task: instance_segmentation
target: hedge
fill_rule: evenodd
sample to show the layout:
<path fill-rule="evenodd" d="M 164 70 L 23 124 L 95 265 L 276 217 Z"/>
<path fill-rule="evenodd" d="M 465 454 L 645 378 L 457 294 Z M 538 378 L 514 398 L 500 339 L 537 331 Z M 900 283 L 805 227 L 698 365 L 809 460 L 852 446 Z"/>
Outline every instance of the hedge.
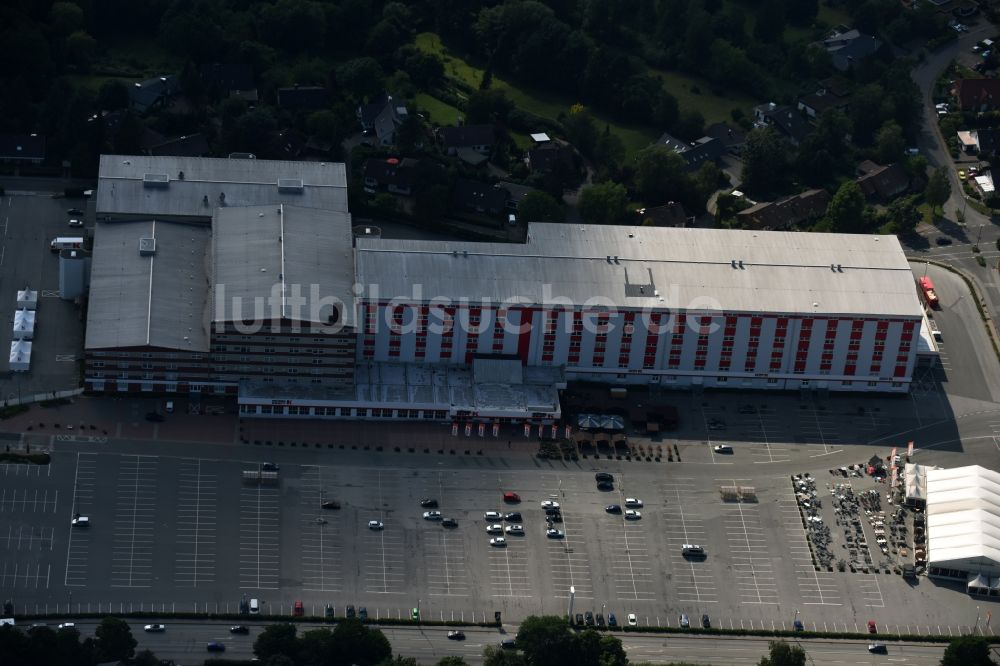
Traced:
<path fill-rule="evenodd" d="M 44 465 L 50 463 L 52 457 L 47 453 L 26 453 L 2 452 L 0 455 L 0 462 L 7 463 Z"/>

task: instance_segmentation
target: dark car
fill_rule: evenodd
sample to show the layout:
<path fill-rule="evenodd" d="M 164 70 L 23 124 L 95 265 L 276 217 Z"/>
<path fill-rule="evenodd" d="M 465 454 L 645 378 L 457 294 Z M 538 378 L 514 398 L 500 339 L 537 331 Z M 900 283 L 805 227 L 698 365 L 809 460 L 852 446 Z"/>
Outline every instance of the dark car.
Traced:
<path fill-rule="evenodd" d="M 354 618 L 356 614 L 355 607 L 352 605 L 348 605 L 346 608 L 346 617 L 349 618 Z"/>
<path fill-rule="evenodd" d="M 453 518 L 444 518 L 441 523 L 442 527 L 454 528 L 458 526 L 457 520 Z"/>
<path fill-rule="evenodd" d="M 280 469 L 279 465 L 275 463 L 271 462 L 265 462 L 261 464 L 261 469 L 265 471 L 279 471 Z"/>
<path fill-rule="evenodd" d="M 614 484 L 611 482 L 603 481 L 597 483 L 597 489 L 601 491 L 614 491 Z"/>
<path fill-rule="evenodd" d="M 340 509 L 341 507 L 340 502 L 333 500 L 327 500 L 322 502 L 321 507 L 324 509 Z"/>
<path fill-rule="evenodd" d="M 516 638 L 505 638 L 500 642 L 500 647 L 503 649 L 516 649 Z"/>
<path fill-rule="evenodd" d="M 593 626 L 595 623 L 594 615 L 591 611 L 587 611 L 585 615 L 585 622 L 587 626 Z"/>
<path fill-rule="evenodd" d="M 324 618 L 333 618 L 335 613 L 334 612 L 334 606 L 327 604 L 324 609 Z"/>
<path fill-rule="evenodd" d="M 622 510 L 621 506 L 617 504 L 612 504 L 605 507 L 605 512 L 613 514 L 621 514 Z"/>
<path fill-rule="evenodd" d="M 81 209 L 77 208 L 69 208 L 66 212 L 70 215 L 83 215 L 84 213 L 85 212 Z"/>
<path fill-rule="evenodd" d="M 601 627 L 605 626 L 605 619 L 603 614 L 599 612 L 596 616 L 596 622 L 597 626 Z"/>
<path fill-rule="evenodd" d="M 577 613 L 575 617 L 576 623 L 578 625 L 582 626 L 584 623 L 584 619 L 582 614 L 581 613 Z"/>
<path fill-rule="evenodd" d="M 883 654 L 887 654 L 887 646 L 883 644 L 877 643 L 873 643 L 868 645 L 868 650 L 870 653 Z"/>
<path fill-rule="evenodd" d="M 600 482 L 613 482 L 614 480 L 613 475 L 609 473 L 605 472 L 599 472 L 595 474 L 595 481 Z"/>
<path fill-rule="evenodd" d="M 437 499 L 433 499 L 425 498 L 427 499 L 422 499 L 420 503 L 421 507 L 426 508 L 438 508 L 439 505 Z"/>
<path fill-rule="evenodd" d="M 793 621 L 793 626 L 796 631 L 803 631 L 804 629 L 804 625 L 802 621 L 797 619 Z"/>
<path fill-rule="evenodd" d="M 249 628 L 244 625 L 235 625 L 230 628 L 230 633 L 235 634 L 249 634 Z"/>
<path fill-rule="evenodd" d="M 368 616 L 368 612 L 366 607 L 360 607 L 358 612 L 359 614 L 359 619 L 363 620 L 367 620 Z"/>
<path fill-rule="evenodd" d="M 548 507 L 544 509 L 546 515 L 552 516 L 561 513 L 560 507 Z"/>
<path fill-rule="evenodd" d="M 145 415 L 145 420 L 152 422 L 162 422 L 166 419 L 163 415 L 156 412 L 150 412 Z"/>
<path fill-rule="evenodd" d="M 617 621 L 616 617 L 614 613 L 608 615 L 608 626 L 611 627 L 616 627 L 617 625 Z"/>
<path fill-rule="evenodd" d="M 519 512 L 509 512 L 504 517 L 505 522 L 513 522 L 518 523 L 522 522 L 522 514 Z"/>
<path fill-rule="evenodd" d="M 938 236 L 935 241 L 937 245 L 942 246 L 950 245 L 954 242 L 950 238 L 943 236 Z"/>
<path fill-rule="evenodd" d="M 206 647 L 207 651 L 216 652 L 224 652 L 226 648 L 224 644 L 216 641 L 212 641 L 207 643 Z"/>
<path fill-rule="evenodd" d="M 703 614 L 701 619 L 703 628 L 710 628 L 711 626 L 710 619 L 708 614 Z"/>
<path fill-rule="evenodd" d="M 878 633 L 877 632 L 877 626 L 875 621 L 873 620 L 868 620 L 867 624 L 868 632 L 872 634 Z"/>
<path fill-rule="evenodd" d="M 561 513 L 557 511 L 557 512 L 550 514 L 546 516 L 546 521 L 550 523 L 562 523 L 563 519 Z"/>
<path fill-rule="evenodd" d="M 466 637 L 463 631 L 458 630 L 448 631 L 448 638 L 451 640 L 464 640 Z"/>

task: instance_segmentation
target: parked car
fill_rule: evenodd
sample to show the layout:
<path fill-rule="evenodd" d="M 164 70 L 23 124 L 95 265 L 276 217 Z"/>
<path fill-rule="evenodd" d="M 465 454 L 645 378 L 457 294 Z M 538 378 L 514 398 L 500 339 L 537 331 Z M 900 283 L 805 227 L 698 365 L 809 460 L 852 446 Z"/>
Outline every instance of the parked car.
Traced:
<path fill-rule="evenodd" d="M 587 626 L 593 626 L 595 622 L 593 613 L 590 611 L 585 612 L 585 622 Z"/>
<path fill-rule="evenodd" d="M 420 613 L 418 608 L 415 607 L 411 609 L 411 620 L 418 621 L 420 618 Z"/>
<path fill-rule="evenodd" d="M 496 524 L 491 524 L 486 527 L 486 532 L 489 534 L 499 534 L 503 532 L 503 525 L 498 523 Z"/>
<path fill-rule="evenodd" d="M 686 629 L 690 627 L 690 623 L 687 614 L 681 613 L 679 619 L 679 626 Z"/>
<path fill-rule="evenodd" d="M 608 617 L 608 626 L 611 627 L 617 627 L 617 619 L 615 614 L 611 613 Z"/>
<path fill-rule="evenodd" d="M 330 619 L 334 618 L 335 612 L 334 608 L 331 604 L 327 604 L 324 609 L 324 618 L 328 618 Z M 347 606 L 347 617 L 354 617 L 354 606 Z"/>
<path fill-rule="evenodd" d="M 621 506 L 617 504 L 610 504 L 605 507 L 605 512 L 613 514 L 621 514 L 622 510 Z"/>
<path fill-rule="evenodd" d="M 75 527 L 79 527 L 84 528 L 89 527 L 90 521 L 88 516 L 84 516 L 79 514 L 75 514 L 71 521 L 71 525 Z"/>
<path fill-rule="evenodd" d="M 563 531 L 554 528 L 546 529 L 546 534 L 548 538 L 555 539 L 560 539 L 564 538 L 565 534 Z"/>
<path fill-rule="evenodd" d="M 380 530 L 384 529 L 384 525 L 381 521 L 375 520 L 369 520 L 368 523 L 368 528 L 371 530 Z"/>
<path fill-rule="evenodd" d="M 545 500 L 540 503 L 543 509 L 560 509 L 560 504 L 553 500 Z"/>
<path fill-rule="evenodd" d="M 502 520 L 502 514 L 498 511 L 488 511 L 484 513 L 484 519 L 489 520 Z"/>
<path fill-rule="evenodd" d="M 441 523 L 443 527 L 452 528 L 456 528 L 458 525 L 457 520 L 453 518 L 444 518 Z"/>
<path fill-rule="evenodd" d="M 144 632 L 156 633 L 160 633 L 165 631 L 165 625 L 161 624 L 148 624 L 144 626 Z"/>
<path fill-rule="evenodd" d="M 584 623 L 584 619 L 582 614 L 581 613 L 577 613 L 575 618 L 576 620 L 576 624 L 581 627 Z"/>
<path fill-rule="evenodd" d="M 627 616 L 627 622 L 628 626 L 633 626 L 631 627 L 637 626 L 637 617 L 635 613 L 629 613 Z"/>
<path fill-rule="evenodd" d="M 524 535 L 524 530 L 522 525 L 518 524 L 510 524 L 506 526 L 505 530 L 507 534 L 516 535 Z"/>
<path fill-rule="evenodd" d="M 68 226 L 74 228 L 79 228 L 84 226 L 83 220 L 77 218 L 73 218 L 68 221 Z"/>
<path fill-rule="evenodd" d="M 511 492 L 504 492 L 503 495 L 503 501 L 509 503 L 517 503 L 521 501 L 520 497 L 517 493 Z"/>
<path fill-rule="evenodd" d="M 507 543 L 505 538 L 501 536 L 490 538 L 490 545 L 496 547 L 506 547 Z"/>
<path fill-rule="evenodd" d="M 703 614 L 702 617 L 702 627 L 705 628 L 710 628 L 711 624 L 710 619 L 708 614 Z"/>
<path fill-rule="evenodd" d="M 877 626 L 875 621 L 873 620 L 868 620 L 867 624 L 868 632 L 872 634 L 878 633 L 877 632 Z"/>
<path fill-rule="evenodd" d="M 604 613 L 599 613 L 597 614 L 596 615 L 596 622 L 597 626 L 601 627 L 605 626 L 605 618 L 603 614 Z"/>
<path fill-rule="evenodd" d="M 605 492 L 609 492 L 614 490 L 614 483 L 606 481 L 602 481 L 597 483 L 597 489 Z"/>
<path fill-rule="evenodd" d="M 796 631 L 803 631 L 804 629 L 804 625 L 802 621 L 796 618 L 793 622 L 793 626 Z"/>
<path fill-rule="evenodd" d="M 423 513 L 423 517 L 425 520 L 434 521 L 442 520 L 442 516 L 441 512 L 436 510 L 428 511 Z"/>
<path fill-rule="evenodd" d="M 944 236 L 938 236 L 935 240 L 937 245 L 942 246 L 950 245 L 953 243 L 952 239 Z"/>
<path fill-rule="evenodd" d="M 515 522 L 519 523 L 522 522 L 522 514 L 519 512 L 512 512 L 505 514 L 504 519 L 507 522 Z"/>
<path fill-rule="evenodd" d="M 626 520 L 641 520 L 642 516 L 641 512 L 634 510 L 625 510 L 624 516 Z"/>
<path fill-rule="evenodd" d="M 967 177 L 966 175 L 966 171 L 964 169 L 960 169 L 959 171 L 958 169 L 958 177 L 960 181 L 965 181 Z"/>
<path fill-rule="evenodd" d="M 340 502 L 333 500 L 327 500 L 322 502 L 321 507 L 324 509 L 340 509 L 341 507 Z"/>
<path fill-rule="evenodd" d="M 558 507 L 550 507 L 545 509 L 544 510 L 546 515 L 548 516 L 561 515 L 561 509 Z"/>
<path fill-rule="evenodd" d="M 626 507 L 633 508 L 642 508 L 644 505 L 642 500 L 640 499 L 628 497 L 626 498 L 624 503 Z"/>
<path fill-rule="evenodd" d="M 67 214 L 72 215 L 83 215 L 84 213 L 83 209 L 75 208 L 76 207 L 67 209 Z"/>
<path fill-rule="evenodd" d="M 614 481 L 613 475 L 609 473 L 605 472 L 599 472 L 595 474 L 595 481 L 600 482 L 605 481 L 610 482 Z"/>
<path fill-rule="evenodd" d="M 714 452 L 721 454 L 729 454 L 733 453 L 733 448 L 729 445 L 721 444 L 713 447 Z"/>
<path fill-rule="evenodd" d="M 420 504 L 422 508 L 438 508 L 438 501 L 435 499 L 426 498 L 421 500 Z"/>
<path fill-rule="evenodd" d="M 360 607 L 358 611 L 358 615 L 359 619 L 363 621 L 368 619 L 368 612 L 366 607 Z"/>

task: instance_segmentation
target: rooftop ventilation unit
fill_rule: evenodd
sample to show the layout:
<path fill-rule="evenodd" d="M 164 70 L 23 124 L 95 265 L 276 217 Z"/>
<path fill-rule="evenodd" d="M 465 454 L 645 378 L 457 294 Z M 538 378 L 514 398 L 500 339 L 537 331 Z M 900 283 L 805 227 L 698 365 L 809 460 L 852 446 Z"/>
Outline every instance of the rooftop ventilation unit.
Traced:
<path fill-rule="evenodd" d="M 156 243 L 155 238 L 139 238 L 139 252 L 140 256 L 151 256 L 156 254 Z"/>
<path fill-rule="evenodd" d="M 158 174 L 146 173 L 143 177 L 143 185 L 147 188 L 165 188 L 169 186 L 169 176 L 166 174 Z"/>
<path fill-rule="evenodd" d="M 292 193 L 302 193 L 304 190 L 304 185 L 302 179 L 279 179 L 277 184 L 279 192 Z"/>

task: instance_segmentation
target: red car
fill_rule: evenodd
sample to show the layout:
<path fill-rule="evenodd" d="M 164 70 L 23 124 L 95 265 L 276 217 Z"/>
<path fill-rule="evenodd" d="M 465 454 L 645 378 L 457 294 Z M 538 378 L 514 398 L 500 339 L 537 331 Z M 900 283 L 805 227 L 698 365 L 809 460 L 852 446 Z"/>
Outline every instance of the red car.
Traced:
<path fill-rule="evenodd" d="M 874 620 L 870 620 L 867 622 L 868 632 L 872 634 L 878 633 L 877 632 L 877 628 L 876 624 Z"/>
<path fill-rule="evenodd" d="M 503 495 L 503 501 L 510 503 L 517 503 L 521 501 L 520 497 L 517 493 L 509 492 L 505 492 Z"/>
<path fill-rule="evenodd" d="M 304 609 L 302 601 L 295 601 L 293 608 L 293 616 L 304 616 Z"/>

